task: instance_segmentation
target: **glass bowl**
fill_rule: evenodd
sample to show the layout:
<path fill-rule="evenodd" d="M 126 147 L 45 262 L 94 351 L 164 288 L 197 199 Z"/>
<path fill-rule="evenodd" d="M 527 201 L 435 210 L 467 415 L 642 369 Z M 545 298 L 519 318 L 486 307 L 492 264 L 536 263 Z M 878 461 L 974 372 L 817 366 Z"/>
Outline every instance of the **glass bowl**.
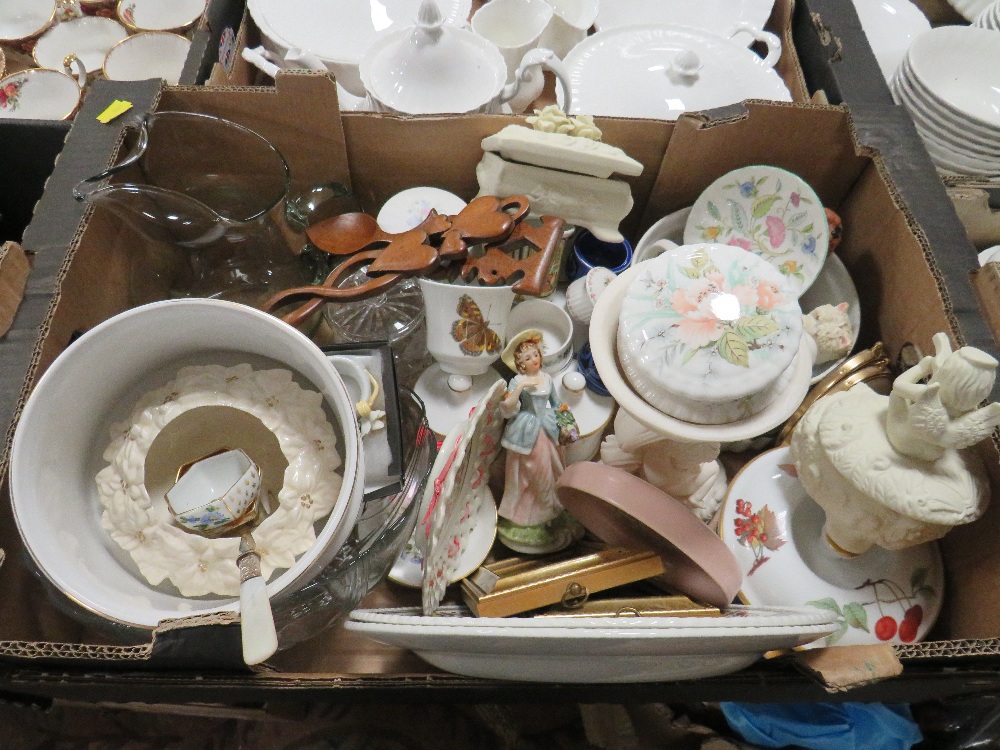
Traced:
<path fill-rule="evenodd" d="M 368 592 L 386 576 L 415 527 L 420 498 L 436 456 L 437 446 L 427 421 L 423 403 L 411 390 L 403 388 L 399 395 L 405 455 L 405 468 L 402 491 L 394 495 L 366 501 L 352 534 L 333 560 L 306 586 L 271 600 L 279 642 L 279 649 L 284 649 L 318 634 L 353 609 Z"/>

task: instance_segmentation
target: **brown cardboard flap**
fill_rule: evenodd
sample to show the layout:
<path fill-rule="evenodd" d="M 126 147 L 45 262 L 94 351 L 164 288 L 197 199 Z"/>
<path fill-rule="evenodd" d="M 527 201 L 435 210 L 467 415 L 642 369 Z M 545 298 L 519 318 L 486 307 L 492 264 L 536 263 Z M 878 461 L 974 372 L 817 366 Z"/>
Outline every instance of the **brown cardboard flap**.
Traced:
<path fill-rule="evenodd" d="M 978 296 L 982 314 L 991 329 L 995 340 L 1000 341 L 1000 262 L 991 262 L 971 272 L 972 282 Z"/>
<path fill-rule="evenodd" d="M 10 329 L 15 315 L 22 299 L 30 270 L 29 260 L 18 243 L 9 242 L 0 247 L 0 336 L 4 335 Z"/>
<path fill-rule="evenodd" d="M 269 140 L 288 161 L 293 181 L 292 192 L 334 181 L 351 188 L 351 178 L 337 97 L 336 83 L 330 74 L 302 71 L 290 71 L 279 75 L 275 87 L 170 87 L 164 88 L 157 110 L 179 110 L 213 115 L 242 124 Z"/>
<path fill-rule="evenodd" d="M 797 666 L 816 679 L 830 692 L 839 692 L 887 678 L 901 675 L 903 668 L 892 646 L 884 645 L 834 647 L 822 648 L 796 652 L 794 658 Z"/>
<path fill-rule="evenodd" d="M 985 189 L 970 187 L 950 187 L 947 192 L 964 227 L 971 242 L 980 250 L 1000 243 L 1000 210 L 993 210 L 989 204 L 989 195 Z"/>

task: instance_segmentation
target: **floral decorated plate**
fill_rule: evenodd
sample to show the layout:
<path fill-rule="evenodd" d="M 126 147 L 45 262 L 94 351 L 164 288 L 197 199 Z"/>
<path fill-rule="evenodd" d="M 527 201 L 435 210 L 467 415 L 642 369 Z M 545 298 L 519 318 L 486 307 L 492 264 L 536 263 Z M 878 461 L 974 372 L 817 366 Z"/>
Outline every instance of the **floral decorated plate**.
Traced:
<path fill-rule="evenodd" d="M 756 662 L 765 651 L 797 647 L 828 635 L 836 626 L 832 613 L 812 608 L 798 609 L 732 606 L 720 617 L 689 617 L 567 618 L 539 617 L 474 618 L 464 606 L 446 605 L 433 616 L 422 616 L 420 608 L 353 610 L 345 627 L 377 641 L 413 650 L 422 659 L 443 670 L 474 677 L 541 682 L 606 683 L 629 683 L 702 678 L 734 672 Z"/>
<path fill-rule="evenodd" d="M 811 187 L 795 174 L 770 166 L 748 166 L 724 174 L 702 192 L 692 208 L 685 227 L 684 243 L 716 242 L 740 247 L 764 258 L 786 276 L 799 296 L 809 288 L 821 271 L 828 252 L 829 228 L 823 205 Z"/>
<path fill-rule="evenodd" d="M 734 247 L 709 242 L 677 247 L 639 265 L 621 307 L 617 348 L 624 372 L 639 396 L 665 413 L 696 423 L 728 423 L 762 411 L 786 386 L 803 328 L 797 296 L 784 276 L 763 259 Z"/>
<path fill-rule="evenodd" d="M 941 609 L 944 581 L 942 560 L 935 542 L 892 552 L 876 547 L 857 557 L 847 557 L 833 550 L 823 532 L 825 515 L 800 484 L 787 446 L 765 452 L 744 467 L 732 481 L 720 511 L 719 534 L 740 561 L 746 576 L 739 596 L 746 604 L 771 606 L 812 607 L 836 615 L 838 630 L 812 645 L 858 645 L 884 642 L 907 643 L 921 640 L 934 623 Z"/>

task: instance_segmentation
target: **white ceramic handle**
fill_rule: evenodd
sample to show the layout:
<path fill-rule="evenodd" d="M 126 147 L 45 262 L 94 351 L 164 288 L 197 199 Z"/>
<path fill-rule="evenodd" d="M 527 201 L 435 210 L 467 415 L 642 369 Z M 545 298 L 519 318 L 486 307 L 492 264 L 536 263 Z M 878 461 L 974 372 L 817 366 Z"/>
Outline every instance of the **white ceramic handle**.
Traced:
<path fill-rule="evenodd" d="M 244 532 L 240 545 L 240 555 L 237 561 L 241 576 L 240 597 L 241 634 L 244 661 L 248 665 L 260 664 L 276 652 L 278 644 L 275 626 L 269 598 L 266 589 L 266 583 L 260 574 L 260 559 L 251 535 Z"/>
<path fill-rule="evenodd" d="M 782 47 L 780 39 L 775 34 L 761 30 L 746 22 L 742 22 L 733 26 L 727 36 L 731 39 L 741 32 L 745 32 L 751 35 L 755 40 L 764 42 L 767 48 L 767 54 L 762 61 L 769 67 L 774 67 L 780 58 Z"/>
<path fill-rule="evenodd" d="M 243 59 L 270 77 L 276 78 L 281 69 L 280 67 L 269 60 L 267 51 L 263 47 L 251 48 L 248 47 L 243 49 L 241 54 Z"/>
<path fill-rule="evenodd" d="M 563 89 L 564 94 L 563 111 L 572 112 L 571 87 L 568 71 L 552 50 L 541 48 L 535 48 L 527 52 L 522 59 L 514 78 L 513 82 L 504 87 L 499 98 L 500 103 L 507 102 L 515 96 L 522 82 L 530 81 L 533 76 L 532 68 L 543 67 L 553 72 Z"/>
<path fill-rule="evenodd" d="M 86 87 L 88 73 L 82 61 L 76 55 L 71 53 L 64 58 L 63 63 L 63 67 L 67 74 L 76 79 L 81 88 Z M 76 73 L 74 73 L 73 66 L 76 65 Z"/>
<path fill-rule="evenodd" d="M 290 48 L 286 53 L 284 59 L 287 68 L 303 68 L 307 70 L 323 72 L 327 72 L 327 68 L 317 55 L 297 48 Z"/>

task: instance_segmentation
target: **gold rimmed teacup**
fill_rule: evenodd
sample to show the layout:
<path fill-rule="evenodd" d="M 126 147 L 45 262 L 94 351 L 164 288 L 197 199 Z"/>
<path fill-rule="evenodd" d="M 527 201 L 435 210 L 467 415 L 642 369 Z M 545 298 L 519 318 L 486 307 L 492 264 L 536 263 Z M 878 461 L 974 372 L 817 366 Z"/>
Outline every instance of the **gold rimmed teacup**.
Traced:
<path fill-rule="evenodd" d="M 0 5 L 0 44 L 20 45 L 38 37 L 54 24 L 59 4 L 54 0 L 47 3 L 43 0 L 4 0 Z"/>
<path fill-rule="evenodd" d="M 116 9 L 116 18 L 132 32 L 153 31 L 165 31 L 182 33 L 196 24 L 202 17 L 207 6 L 207 0 L 172 0 L 168 3 L 161 0 L 119 0 Z"/>

